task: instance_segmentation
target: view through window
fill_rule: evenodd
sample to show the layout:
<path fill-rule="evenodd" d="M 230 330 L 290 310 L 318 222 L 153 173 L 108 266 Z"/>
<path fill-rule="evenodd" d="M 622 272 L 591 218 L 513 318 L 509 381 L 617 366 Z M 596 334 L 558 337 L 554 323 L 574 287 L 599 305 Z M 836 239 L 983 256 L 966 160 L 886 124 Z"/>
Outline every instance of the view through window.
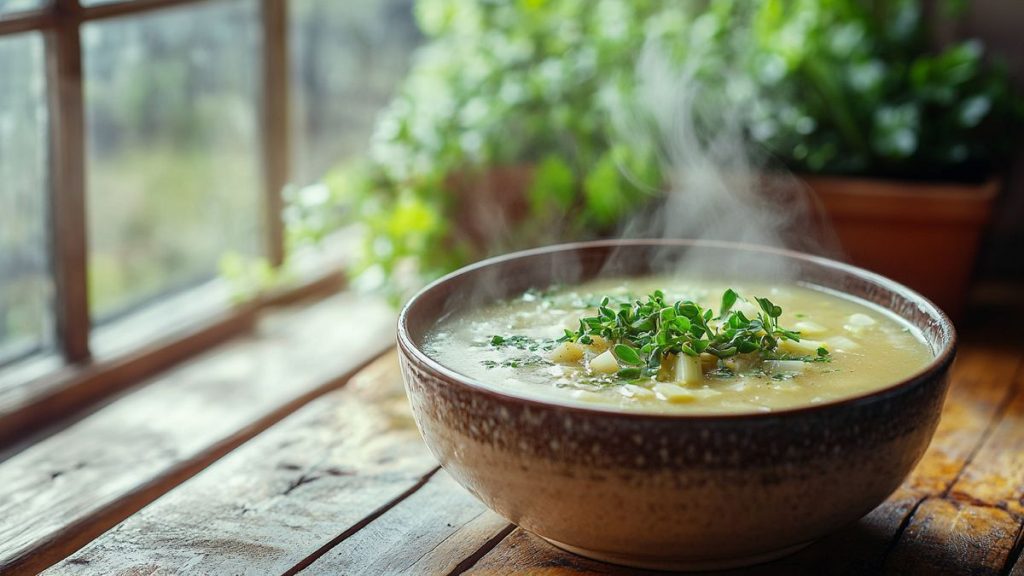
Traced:
<path fill-rule="evenodd" d="M 267 36 L 270 0 L 83 0 L 75 7 L 76 0 L 0 0 L 0 155 L 0 367 L 39 352 L 60 351 L 65 332 L 104 327 L 217 278 L 220 259 L 228 251 L 257 257 L 269 249 L 273 203 L 266 168 L 273 154 L 286 154 L 290 165 L 287 181 L 299 186 L 313 183 L 333 168 L 365 153 L 375 117 L 395 92 L 421 39 L 413 17 L 411 0 L 283 0 L 286 33 L 281 43 Z M 56 250 L 55 216 L 84 223 L 86 243 L 83 260 L 89 289 L 85 321 L 60 318 L 61 303 L 77 290 L 58 281 L 68 251 Z M 286 123 L 290 150 L 268 142 L 267 112 L 277 86 L 267 80 L 267 63 L 277 53 L 288 68 Z M 62 156 L 78 157 L 84 167 L 84 207 L 77 212 L 54 172 Z M 77 96 L 82 116 L 82 138 L 64 138 L 61 123 L 69 111 L 73 120 Z M 82 70 L 80 80 L 60 73 L 77 66 Z"/>
<path fill-rule="evenodd" d="M 0 365 L 46 348 L 50 345 L 53 322 L 51 314 L 52 282 L 48 256 L 47 143 L 47 116 L 43 40 L 37 31 L 0 37 L 0 65 L 4 78 L 0 85 L 0 212 Z"/>

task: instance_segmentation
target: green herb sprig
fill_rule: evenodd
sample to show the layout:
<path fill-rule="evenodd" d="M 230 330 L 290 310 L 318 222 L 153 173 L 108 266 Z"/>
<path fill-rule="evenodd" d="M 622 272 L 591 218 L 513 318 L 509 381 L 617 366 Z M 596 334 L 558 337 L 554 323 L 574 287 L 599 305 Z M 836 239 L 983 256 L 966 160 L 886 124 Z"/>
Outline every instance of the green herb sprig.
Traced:
<path fill-rule="evenodd" d="M 656 290 L 645 298 L 613 305 L 608 297 L 601 299 L 595 316 L 581 318 L 577 331 L 566 330 L 560 341 L 590 344 L 598 336 L 612 343 L 611 351 L 623 369 L 618 373 L 623 379 L 657 375 L 664 357 L 676 354 L 695 356 L 705 353 L 724 359 L 741 354 L 760 353 L 764 359 L 791 359 L 807 361 L 827 361 L 830 353 L 824 348 L 819 348 L 815 356 L 790 356 L 777 353 L 779 342 L 785 340 L 800 341 L 800 332 L 779 326 L 782 308 L 766 298 L 754 298 L 760 310 L 754 318 L 749 318 L 741 311 L 732 309 L 741 297 L 731 288 L 723 293 L 718 315 L 690 300 L 668 303 L 662 290 Z"/>

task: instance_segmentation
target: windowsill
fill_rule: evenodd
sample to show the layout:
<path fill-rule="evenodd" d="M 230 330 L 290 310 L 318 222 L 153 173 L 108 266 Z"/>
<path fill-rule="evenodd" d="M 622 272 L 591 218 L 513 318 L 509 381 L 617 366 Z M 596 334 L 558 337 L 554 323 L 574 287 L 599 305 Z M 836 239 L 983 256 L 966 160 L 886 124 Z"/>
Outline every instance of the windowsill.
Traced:
<path fill-rule="evenodd" d="M 359 236 L 358 230 L 350 228 L 333 234 L 317 246 L 294 255 L 280 283 L 244 302 L 235 302 L 231 283 L 219 278 L 166 298 L 142 309 L 95 328 L 91 337 L 92 359 L 86 363 L 74 365 L 65 364 L 58 354 L 32 355 L 0 369 L 0 446 L 81 409 L 254 326 L 261 309 L 337 292 L 344 284 L 344 270 Z"/>

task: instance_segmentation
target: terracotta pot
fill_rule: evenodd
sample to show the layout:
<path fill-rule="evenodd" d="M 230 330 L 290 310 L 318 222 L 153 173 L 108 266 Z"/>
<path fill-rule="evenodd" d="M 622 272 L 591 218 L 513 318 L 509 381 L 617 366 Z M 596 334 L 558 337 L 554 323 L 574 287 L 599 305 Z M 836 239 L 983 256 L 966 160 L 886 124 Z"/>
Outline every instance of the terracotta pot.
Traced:
<path fill-rule="evenodd" d="M 917 290 L 931 299 L 954 318 L 960 317 L 964 309 L 978 247 L 986 224 L 990 217 L 994 199 L 1000 186 L 998 178 L 979 184 L 941 184 L 834 177 L 805 176 L 804 180 L 819 196 L 848 258 L 852 263 L 892 278 Z"/>
<path fill-rule="evenodd" d="M 455 193 L 455 206 L 454 221 L 456 234 L 476 246 L 495 248 L 504 244 L 512 228 L 528 216 L 527 191 L 533 179 L 533 166 L 497 166 L 480 173 L 463 173 L 452 175 L 447 183 Z"/>

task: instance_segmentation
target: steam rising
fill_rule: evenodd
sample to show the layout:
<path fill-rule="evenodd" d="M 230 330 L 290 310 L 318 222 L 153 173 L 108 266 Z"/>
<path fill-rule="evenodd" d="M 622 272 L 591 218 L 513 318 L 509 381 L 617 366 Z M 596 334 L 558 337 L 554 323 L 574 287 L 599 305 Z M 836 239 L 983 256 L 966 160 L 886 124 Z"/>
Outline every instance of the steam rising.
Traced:
<path fill-rule="evenodd" d="M 734 242 L 795 250 L 826 256 L 838 257 L 837 243 L 812 192 L 749 139 L 751 108 L 758 106 L 758 97 L 744 77 L 718 69 L 715 73 L 726 74 L 724 93 L 713 93 L 699 52 L 683 63 L 672 62 L 655 42 L 647 43 L 637 63 L 635 101 L 618 103 L 611 121 L 616 144 L 650 149 L 655 142 L 667 187 L 650 191 L 662 198 L 624 223 L 618 237 L 641 239 L 660 238 Z M 689 278 L 735 279 L 783 282 L 796 279 L 788 259 L 768 253 L 731 250 L 690 250 L 680 262 L 678 247 L 666 247 L 647 262 L 651 271 Z M 549 270 L 500 271 L 494 267 L 477 270 L 465 300 L 448 302 L 458 308 L 507 296 L 530 287 L 525 279 L 539 276 L 555 283 L 572 284 L 585 275 L 584 267 L 572 252 L 552 255 L 548 261 Z M 613 253 L 601 271 L 601 275 L 617 276 L 636 269 L 636 250 L 622 249 Z M 503 232 L 506 222 L 493 215 L 490 220 L 479 214 L 485 230 Z M 503 190 L 486 188 L 489 198 L 500 198 Z M 543 230 L 533 240 L 544 238 Z"/>
<path fill-rule="evenodd" d="M 636 79 L 637 102 L 633 106 L 619 105 L 612 124 L 619 139 L 628 145 L 647 145 L 656 139 L 668 191 L 661 203 L 625 223 L 621 238 L 680 238 L 727 241 L 791 249 L 828 256 L 838 255 L 837 244 L 814 196 L 800 181 L 774 163 L 767 153 L 748 139 L 749 107 L 756 107 L 758 100 L 746 78 L 724 71 L 724 93 L 715 93 L 702 77 L 700 53 L 679 64 L 673 64 L 657 44 L 649 41 L 638 60 Z M 785 279 L 785 271 L 779 268 L 781 260 L 738 255 L 723 262 L 720 251 L 712 259 L 688 258 L 677 272 L 724 278 L 739 276 L 778 280 Z"/>

